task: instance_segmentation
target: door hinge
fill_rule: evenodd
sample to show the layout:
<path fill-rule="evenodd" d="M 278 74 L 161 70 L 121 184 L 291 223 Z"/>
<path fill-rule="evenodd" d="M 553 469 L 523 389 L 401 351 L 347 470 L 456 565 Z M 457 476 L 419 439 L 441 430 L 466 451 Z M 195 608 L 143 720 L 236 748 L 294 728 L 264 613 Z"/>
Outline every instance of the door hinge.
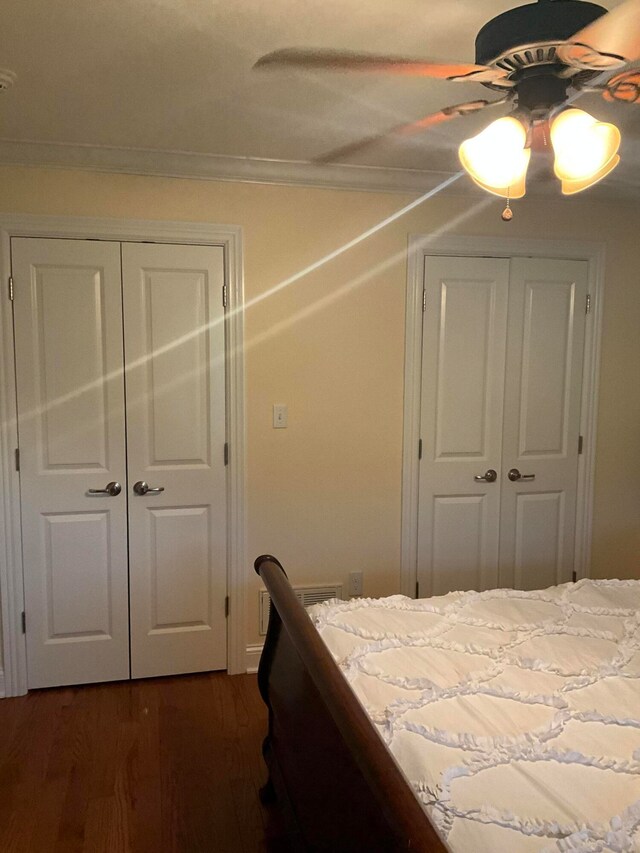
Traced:
<path fill-rule="evenodd" d="M 14 300 L 14 284 L 13 277 L 9 275 L 8 284 L 8 292 L 9 300 L 12 301 Z"/>
<path fill-rule="evenodd" d="M 15 448 L 15 469 L 18 473 L 20 470 L 20 452 L 19 448 Z"/>
<path fill-rule="evenodd" d="M 225 442 L 224 447 L 224 464 L 226 467 L 229 463 L 229 444 Z"/>
<path fill-rule="evenodd" d="M 591 294 L 587 294 L 586 297 L 586 308 L 585 313 L 588 314 L 591 312 Z"/>
<path fill-rule="evenodd" d="M 578 455 L 581 455 L 583 452 L 583 436 L 579 434 L 578 441 Z"/>
<path fill-rule="evenodd" d="M 230 607 L 230 601 L 229 596 L 225 596 L 225 617 L 229 617 Z"/>
<path fill-rule="evenodd" d="M 427 301 L 426 289 L 423 289 L 422 298 L 422 309 L 423 313 L 426 312 L 426 299 Z"/>
<path fill-rule="evenodd" d="M 21 617 L 21 629 L 23 634 L 26 634 L 26 613 L 22 610 Z"/>
<path fill-rule="evenodd" d="M 572 573 L 572 582 L 577 582 L 577 572 L 574 570 Z"/>
<path fill-rule="evenodd" d="M 419 598 L 419 583 L 420 582 L 416 581 L 415 590 L 415 597 L 416 599 Z"/>
<path fill-rule="evenodd" d="M 225 283 L 222 287 L 222 300 L 223 308 L 227 308 L 227 286 Z"/>
<path fill-rule="evenodd" d="M 420 437 L 419 441 L 418 450 L 418 459 L 421 460 L 422 458 L 422 440 Z"/>

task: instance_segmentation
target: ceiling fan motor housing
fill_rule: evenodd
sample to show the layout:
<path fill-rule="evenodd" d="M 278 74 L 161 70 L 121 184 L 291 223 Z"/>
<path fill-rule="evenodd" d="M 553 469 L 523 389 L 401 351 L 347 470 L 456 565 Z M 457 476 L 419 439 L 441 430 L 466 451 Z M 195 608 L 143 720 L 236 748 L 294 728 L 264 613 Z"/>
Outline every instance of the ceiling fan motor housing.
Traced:
<path fill-rule="evenodd" d="M 585 0 L 540 0 L 504 12 L 484 25 L 476 37 L 476 64 L 481 65 L 498 65 L 516 73 L 523 68 L 552 62 L 555 57 L 555 51 L 544 50 L 550 44 L 563 42 L 606 13 L 607 9 Z M 503 54 L 517 53 L 517 58 L 507 59 L 504 66 L 499 60 Z"/>
<path fill-rule="evenodd" d="M 523 69 L 517 85 L 517 94 L 518 106 L 528 111 L 534 119 L 540 114 L 545 115 L 552 108 L 562 103 L 566 100 L 569 81 L 559 77 L 541 67 Z"/>

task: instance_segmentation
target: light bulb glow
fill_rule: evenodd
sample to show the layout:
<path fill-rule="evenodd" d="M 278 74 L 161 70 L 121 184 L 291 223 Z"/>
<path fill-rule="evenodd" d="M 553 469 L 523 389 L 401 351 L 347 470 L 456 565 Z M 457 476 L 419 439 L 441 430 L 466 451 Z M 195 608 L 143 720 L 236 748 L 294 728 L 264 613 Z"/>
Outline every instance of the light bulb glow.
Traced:
<path fill-rule="evenodd" d="M 613 124 L 597 121 L 593 116 L 579 109 L 572 108 L 562 112 L 552 123 L 550 134 L 555 156 L 554 169 L 556 175 L 564 183 L 572 183 L 580 187 L 569 191 L 576 192 L 586 188 L 601 179 L 612 170 L 619 161 L 616 157 L 621 138 L 619 129 Z"/>
<path fill-rule="evenodd" d="M 510 115 L 493 122 L 478 135 L 463 142 L 459 149 L 459 157 L 462 165 L 476 183 L 484 189 L 495 194 L 503 196 L 509 195 L 515 199 L 524 195 L 526 173 L 529 162 L 531 151 L 525 147 L 527 134 L 524 125 L 518 120 Z"/>

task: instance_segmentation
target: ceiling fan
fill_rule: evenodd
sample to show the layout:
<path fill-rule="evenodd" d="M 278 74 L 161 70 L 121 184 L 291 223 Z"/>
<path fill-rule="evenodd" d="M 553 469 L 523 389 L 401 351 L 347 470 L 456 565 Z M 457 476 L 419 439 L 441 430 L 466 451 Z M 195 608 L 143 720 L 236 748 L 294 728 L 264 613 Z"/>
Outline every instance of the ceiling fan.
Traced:
<path fill-rule="evenodd" d="M 550 138 L 555 155 L 554 169 L 565 194 L 579 192 L 605 177 L 619 162 L 620 133 L 614 125 L 601 122 L 570 104 L 581 92 L 599 91 L 608 102 L 640 103 L 640 66 L 631 65 L 640 59 L 640 0 L 627 0 L 611 11 L 586 0 L 541 0 L 503 12 L 482 27 L 475 40 L 475 63 L 430 61 L 321 49 L 281 49 L 261 57 L 254 67 L 259 69 L 289 67 L 347 72 L 373 72 L 440 79 L 456 82 L 478 82 L 502 96 L 493 100 L 480 99 L 446 107 L 413 122 L 394 127 L 386 133 L 350 143 L 317 158 L 317 162 L 335 162 L 388 137 L 402 137 L 419 133 L 443 122 L 504 103 L 514 103 L 514 112 L 494 122 L 477 136 L 462 143 L 459 150 L 461 163 L 476 183 L 488 191 L 511 199 L 524 196 L 526 172 L 532 148 Z"/>

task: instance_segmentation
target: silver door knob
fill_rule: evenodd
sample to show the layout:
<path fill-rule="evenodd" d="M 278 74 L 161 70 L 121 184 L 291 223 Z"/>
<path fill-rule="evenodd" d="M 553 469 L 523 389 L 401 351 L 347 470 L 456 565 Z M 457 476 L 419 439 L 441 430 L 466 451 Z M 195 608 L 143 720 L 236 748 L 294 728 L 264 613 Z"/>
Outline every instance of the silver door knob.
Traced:
<path fill-rule="evenodd" d="M 118 496 L 121 492 L 121 486 L 118 482 L 112 481 L 103 489 L 88 489 L 87 492 L 88 495 L 97 496 Z"/>
<path fill-rule="evenodd" d="M 497 472 L 493 469 L 489 469 L 482 475 L 475 475 L 473 480 L 478 481 L 495 482 L 497 479 Z"/>
<path fill-rule="evenodd" d="M 520 480 L 525 481 L 531 481 L 535 479 L 535 474 L 521 474 L 517 468 L 513 468 L 508 471 L 507 476 L 510 481 L 515 482 Z"/>
<path fill-rule="evenodd" d="M 160 493 L 164 491 L 164 487 L 151 487 L 144 481 L 138 481 L 133 485 L 133 489 L 134 493 L 140 496 L 143 496 L 147 494 L 156 494 Z"/>

